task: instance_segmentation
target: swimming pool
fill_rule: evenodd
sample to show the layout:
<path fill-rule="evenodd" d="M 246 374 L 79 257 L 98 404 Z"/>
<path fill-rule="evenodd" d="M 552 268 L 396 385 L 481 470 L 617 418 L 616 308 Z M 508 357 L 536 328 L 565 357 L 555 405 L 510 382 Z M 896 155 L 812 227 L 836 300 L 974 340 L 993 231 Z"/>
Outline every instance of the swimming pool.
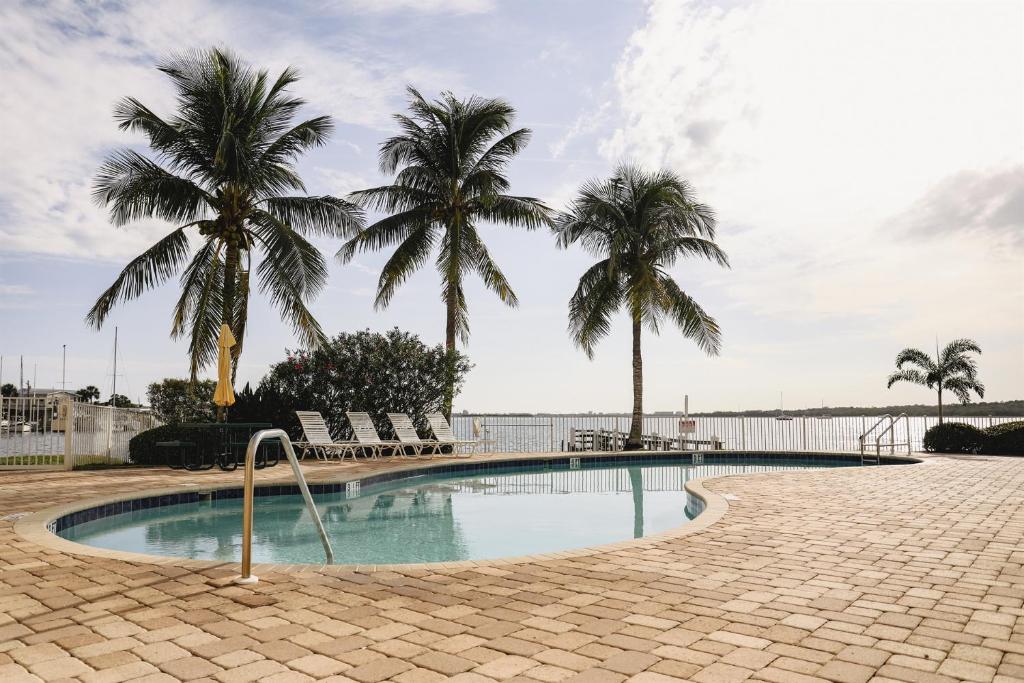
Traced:
<path fill-rule="evenodd" d="M 503 463 L 469 463 L 365 477 L 358 487 L 344 484 L 314 484 L 310 487 L 339 564 L 386 564 L 478 560 L 545 553 L 605 544 L 657 534 L 686 524 L 702 511 L 704 503 L 684 490 L 685 482 L 697 478 L 754 472 L 857 465 L 855 461 L 838 459 L 796 460 L 747 458 L 740 462 L 717 456 L 705 464 L 694 464 L 689 455 L 672 458 L 561 458 L 539 464 Z M 50 530 L 67 540 L 113 550 L 206 560 L 239 561 L 243 513 L 239 488 L 127 500 L 82 511 L 54 520 Z M 324 551 L 295 486 L 257 486 L 254 510 L 253 561 L 263 563 L 324 563 Z"/>

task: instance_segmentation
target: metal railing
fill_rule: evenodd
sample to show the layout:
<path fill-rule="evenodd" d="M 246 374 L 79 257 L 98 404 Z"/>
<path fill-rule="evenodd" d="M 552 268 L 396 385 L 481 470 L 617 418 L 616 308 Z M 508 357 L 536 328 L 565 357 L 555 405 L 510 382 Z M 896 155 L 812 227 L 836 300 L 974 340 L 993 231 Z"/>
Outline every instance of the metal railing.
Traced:
<path fill-rule="evenodd" d="M 290 439 L 285 431 L 280 429 L 266 429 L 255 433 L 250 439 L 246 453 L 244 477 L 242 559 L 240 577 L 234 581 L 239 584 L 252 584 L 258 582 L 258 577 L 251 575 L 251 567 L 255 458 L 256 453 L 261 442 L 266 439 L 279 439 L 293 470 L 298 486 L 306 504 L 306 508 L 318 532 L 324 548 L 327 564 L 332 564 L 334 560 L 333 550 L 324 528 L 318 511 L 310 493 Z"/>
<path fill-rule="evenodd" d="M 696 422 L 694 432 L 683 435 L 689 441 L 711 442 L 720 441 L 726 450 L 799 452 L 833 452 L 858 453 L 860 448 L 859 438 L 878 419 L 877 415 L 794 416 L 791 420 L 779 420 L 771 416 L 690 416 Z M 473 420 L 487 427 L 487 438 L 493 442 L 483 446 L 487 453 L 567 451 L 573 442 L 573 431 L 629 432 L 630 414 L 614 414 L 499 415 L 462 413 L 453 415 L 452 426 L 457 438 L 474 439 Z M 938 422 L 936 416 L 909 416 L 898 425 L 897 442 L 911 441 L 911 451 L 922 451 L 924 433 Z M 643 434 L 678 438 L 680 414 L 648 414 L 643 417 Z M 946 420 L 967 423 L 980 429 L 1024 418 L 995 416 L 954 416 Z M 904 439 L 904 425 L 910 438 Z"/>
<path fill-rule="evenodd" d="M 875 464 L 879 462 L 883 447 L 889 448 L 889 454 L 894 454 L 897 446 L 901 447 L 905 446 L 909 456 L 912 450 L 909 418 L 904 412 L 895 417 L 888 414 L 884 415 L 875 422 L 872 427 L 859 436 L 859 446 L 862 462 L 871 462 Z M 906 427 L 906 441 L 896 443 L 896 427 L 902 420 Z M 867 451 L 868 439 L 879 427 L 883 427 L 874 437 L 874 452 L 873 456 Z M 889 443 L 883 443 L 884 438 L 889 435 Z M 887 427 L 883 425 L 888 421 Z"/>
<path fill-rule="evenodd" d="M 132 408 L 114 407 L 83 403 L 64 391 L 51 394 L 0 398 L 0 469 L 24 468 L 70 469 L 82 465 L 127 463 L 131 438 L 144 431 L 160 425 L 161 421 L 151 412 Z"/>

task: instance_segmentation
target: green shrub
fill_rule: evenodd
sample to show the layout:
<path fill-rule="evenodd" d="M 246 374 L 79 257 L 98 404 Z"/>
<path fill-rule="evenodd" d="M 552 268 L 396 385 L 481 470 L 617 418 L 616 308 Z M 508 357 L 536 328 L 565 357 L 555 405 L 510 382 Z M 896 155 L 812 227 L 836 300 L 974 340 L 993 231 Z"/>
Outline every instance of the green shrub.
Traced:
<path fill-rule="evenodd" d="M 219 445 L 218 437 L 214 431 L 189 429 L 179 424 L 165 424 L 138 434 L 129 441 L 129 459 L 133 464 L 149 466 L 166 466 L 171 457 L 177 458 L 177 452 L 172 449 L 158 448 L 155 443 L 167 441 L 183 441 L 195 443 L 197 448 L 201 448 L 206 452 L 215 452 Z"/>
<path fill-rule="evenodd" d="M 315 351 L 298 351 L 290 353 L 285 361 L 275 364 L 255 392 L 246 392 L 234 411 L 229 410 L 229 421 L 237 414 L 262 418 L 289 432 L 294 440 L 302 434 L 294 410 L 312 410 L 321 412 L 335 439 L 351 439 L 351 429 L 345 417 L 345 411 L 357 411 L 369 413 L 381 437 L 388 440 L 394 436 L 386 412 L 410 414 L 423 436 L 428 433 L 425 415 L 442 409 L 450 358 L 442 345 L 428 346 L 415 335 L 394 328 L 384 333 L 375 333 L 368 330 L 336 335 Z M 471 366 L 464 355 L 454 351 L 453 365 L 457 395 Z"/>
<path fill-rule="evenodd" d="M 978 453 L 982 448 L 986 439 L 984 432 L 968 424 L 957 422 L 948 422 L 928 428 L 924 436 L 923 444 L 926 451 L 944 453 Z"/>
<path fill-rule="evenodd" d="M 981 451 L 987 454 L 1018 455 L 1024 455 L 1024 421 L 1015 421 L 992 426 L 984 429 L 985 442 Z"/>
<path fill-rule="evenodd" d="M 151 409 L 161 420 L 168 423 L 213 422 L 215 418 L 215 407 L 213 403 L 216 382 L 212 380 L 199 380 L 192 382 L 187 379 L 166 378 L 161 381 L 149 384 L 147 395 Z"/>

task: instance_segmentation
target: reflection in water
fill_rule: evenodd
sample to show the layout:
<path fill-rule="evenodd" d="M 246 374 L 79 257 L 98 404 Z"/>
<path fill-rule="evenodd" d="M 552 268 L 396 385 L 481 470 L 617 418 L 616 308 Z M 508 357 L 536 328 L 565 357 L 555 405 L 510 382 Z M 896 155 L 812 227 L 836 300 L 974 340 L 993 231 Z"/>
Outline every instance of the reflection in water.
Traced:
<path fill-rule="evenodd" d="M 377 486 L 364 486 L 361 495 L 349 498 L 344 492 L 314 496 L 339 563 L 367 564 L 450 561 L 542 553 L 601 544 L 658 533 L 683 524 L 701 509 L 698 500 L 688 498 L 683 485 L 692 477 L 789 468 L 776 465 L 721 465 L 697 466 L 676 464 L 642 467 L 634 465 L 576 470 L 516 470 L 472 477 L 424 477 Z M 134 511 L 70 527 L 60 534 L 71 540 L 119 550 L 230 561 L 240 557 L 241 499 L 227 499 Z M 253 557 L 256 562 L 322 563 L 324 551 L 299 495 L 256 497 L 254 511 Z"/>
<path fill-rule="evenodd" d="M 643 513 L 643 478 L 641 468 L 637 467 L 629 467 L 628 469 L 632 493 L 634 522 L 633 529 L 633 538 L 640 538 L 644 535 L 643 530 L 644 526 Z"/>

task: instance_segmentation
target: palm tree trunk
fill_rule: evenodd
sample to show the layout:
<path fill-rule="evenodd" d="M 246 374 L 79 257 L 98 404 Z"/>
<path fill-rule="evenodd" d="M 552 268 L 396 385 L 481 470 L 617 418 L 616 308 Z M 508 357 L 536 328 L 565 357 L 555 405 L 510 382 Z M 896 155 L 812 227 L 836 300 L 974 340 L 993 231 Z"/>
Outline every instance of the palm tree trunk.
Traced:
<path fill-rule="evenodd" d="M 447 420 L 451 423 L 454 397 L 456 338 L 457 325 L 456 321 L 457 315 L 457 290 L 452 286 L 446 295 L 446 338 L 445 342 L 446 354 L 446 370 L 443 412 Z"/>
<path fill-rule="evenodd" d="M 629 435 L 625 446 L 626 450 L 637 450 L 642 448 L 643 382 L 643 377 L 641 345 L 641 322 L 638 315 L 634 315 L 632 330 L 633 339 L 632 352 L 633 406 L 632 418 Z"/>
<path fill-rule="evenodd" d="M 239 247 L 235 245 L 228 245 L 225 256 L 225 267 L 223 287 L 222 316 L 222 323 L 227 324 L 230 328 L 234 328 L 234 308 L 236 291 L 237 271 L 239 263 Z M 223 423 L 226 419 L 226 410 L 224 406 L 217 406 L 217 421 Z M 233 358 L 233 370 L 237 358 Z"/>
<path fill-rule="evenodd" d="M 942 392 L 941 383 L 938 389 L 938 422 L 940 425 L 943 424 L 943 415 Z"/>

